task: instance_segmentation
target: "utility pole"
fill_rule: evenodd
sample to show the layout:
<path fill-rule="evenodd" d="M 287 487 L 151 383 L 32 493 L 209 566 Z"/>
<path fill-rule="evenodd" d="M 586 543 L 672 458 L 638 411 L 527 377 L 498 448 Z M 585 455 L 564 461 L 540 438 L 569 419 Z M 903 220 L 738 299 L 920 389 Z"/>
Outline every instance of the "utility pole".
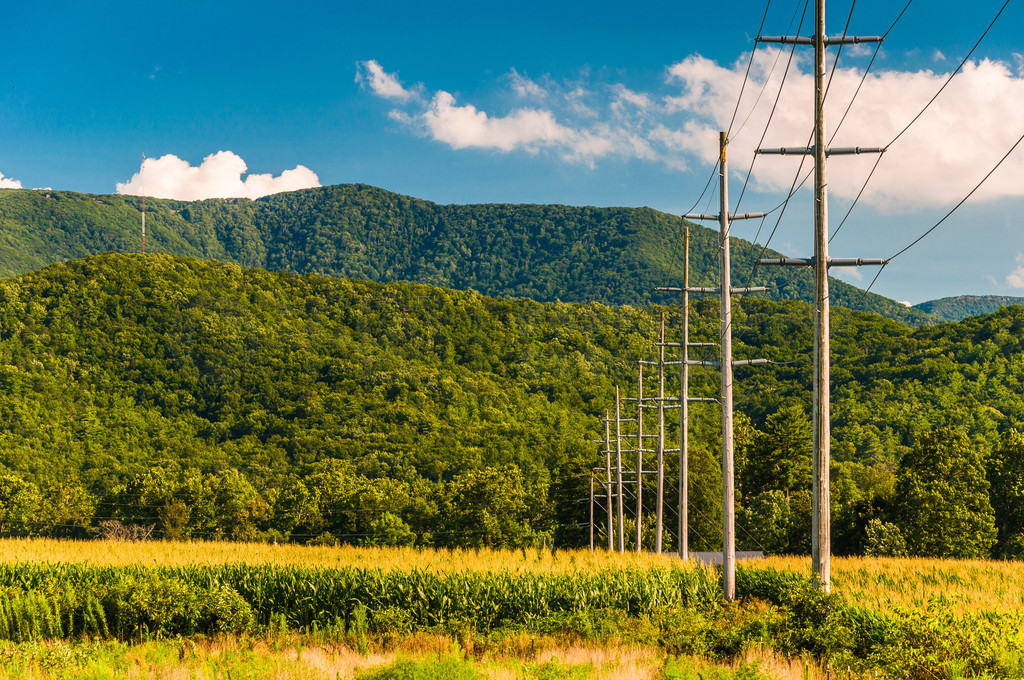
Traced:
<path fill-rule="evenodd" d="M 607 409 L 605 412 L 605 446 L 606 468 L 606 480 L 605 484 L 606 494 L 607 523 L 606 528 L 607 534 L 608 552 L 614 551 L 614 532 L 612 502 L 612 495 L 611 464 L 610 459 L 611 453 L 610 430 L 610 417 Z"/>
<path fill-rule="evenodd" d="M 814 103 L 815 110 L 814 147 L 801 149 L 758 149 L 756 153 L 785 155 L 792 153 L 814 156 L 815 169 L 814 200 L 814 256 L 811 260 L 791 258 L 760 260 L 759 264 L 806 266 L 811 264 L 814 269 L 814 394 L 812 488 L 812 571 L 822 591 L 830 591 L 830 356 L 829 333 L 830 321 L 828 279 L 828 266 L 858 266 L 866 264 L 884 265 L 887 260 L 875 259 L 838 260 L 828 258 L 828 217 L 826 160 L 827 156 L 884 152 L 883 148 L 827 148 L 825 124 L 826 46 L 837 44 L 878 43 L 883 37 L 848 37 L 828 38 L 825 34 L 825 0 L 815 0 L 815 37 L 783 37 L 759 38 L 760 42 L 805 45 L 813 44 L 815 52 L 814 83 L 815 90 Z"/>
<path fill-rule="evenodd" d="M 643 412 L 644 408 L 643 399 L 643 363 L 641 360 L 638 365 L 637 429 L 636 476 L 636 511 L 635 544 L 637 554 L 642 553 L 642 492 L 644 436 L 643 431 Z"/>
<path fill-rule="evenodd" d="M 737 288 L 731 286 L 731 267 L 729 221 L 764 217 L 765 213 L 728 214 L 727 134 L 720 131 L 720 152 L 719 169 L 720 191 L 720 211 L 718 215 L 712 216 L 702 214 L 684 215 L 686 219 L 717 220 L 720 226 L 720 285 L 718 289 L 685 287 L 685 292 L 706 293 L 718 293 L 720 297 L 720 361 L 685 360 L 688 365 L 720 366 L 720 400 L 722 409 L 723 541 L 723 591 L 726 601 L 735 600 L 735 486 L 733 439 L 733 389 L 732 368 L 737 365 L 752 365 L 768 363 L 766 359 L 732 360 L 732 335 L 731 298 L 733 294 L 766 291 L 764 286 Z M 679 290 L 670 288 L 661 288 L 658 290 Z"/>
<path fill-rule="evenodd" d="M 658 555 L 662 554 L 664 489 L 665 467 L 664 463 L 665 443 L 665 396 L 664 392 L 665 380 L 665 314 L 663 311 L 661 315 L 658 349 L 659 349 L 659 390 L 658 399 L 657 482 L 655 551 Z"/>
<path fill-rule="evenodd" d="M 590 511 L 589 516 L 589 547 L 590 553 L 593 553 L 595 548 L 594 515 L 595 504 L 594 487 L 594 474 L 592 469 L 590 476 L 590 493 L 589 497 L 590 503 L 589 507 Z"/>
<path fill-rule="evenodd" d="M 735 487 L 733 445 L 732 339 L 731 298 L 731 267 L 729 233 L 727 155 L 727 132 L 720 132 L 720 212 L 719 216 L 721 237 L 720 266 L 721 345 L 720 380 L 722 413 L 723 481 L 723 590 L 727 601 L 735 600 Z"/>
<path fill-rule="evenodd" d="M 685 561 L 689 559 L 688 540 L 688 481 L 689 373 L 688 361 L 689 357 L 689 240 L 690 232 L 688 222 L 685 226 L 684 244 L 682 324 L 680 378 L 680 439 L 678 497 L 679 501 L 678 524 L 678 556 Z"/>
<path fill-rule="evenodd" d="M 618 550 L 621 554 L 625 552 L 624 539 L 624 526 L 623 521 L 624 517 L 623 498 L 623 474 L 622 465 L 621 432 L 620 392 L 618 384 L 616 387 L 616 443 L 617 487 Z"/>

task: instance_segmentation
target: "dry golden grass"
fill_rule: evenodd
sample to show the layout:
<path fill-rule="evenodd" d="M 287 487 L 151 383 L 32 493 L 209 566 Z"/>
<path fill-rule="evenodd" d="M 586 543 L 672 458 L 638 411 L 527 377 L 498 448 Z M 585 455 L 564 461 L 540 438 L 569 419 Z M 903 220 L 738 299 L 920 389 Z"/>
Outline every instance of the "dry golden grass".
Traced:
<path fill-rule="evenodd" d="M 459 550 L 402 548 L 338 547 L 310 547 L 292 544 L 273 545 L 269 544 L 218 542 L 172 542 L 72 541 L 49 539 L 0 539 L 0 562 L 54 563 L 63 562 L 116 566 L 139 565 L 165 566 L 208 565 L 232 563 L 374 568 L 403 570 L 413 568 L 434 572 L 477 571 L 498 571 L 559 573 L 606 568 L 623 568 L 678 564 L 674 557 L 629 553 L 622 554 L 597 551 L 592 554 L 585 550 L 557 551 L 533 549 L 515 550 Z"/>
<path fill-rule="evenodd" d="M 637 568 L 678 565 L 677 557 L 610 553 L 600 550 L 592 554 L 585 550 L 557 551 L 529 549 L 512 551 L 476 550 L 439 550 L 406 548 L 316 547 L 218 542 L 168 542 L 66 541 L 47 539 L 0 539 L 0 562 L 65 562 L 107 565 L 187 566 L 232 563 L 374 568 L 402 570 L 416 568 L 434 572 L 487 571 L 509 571 L 515 573 L 569 573 L 607 568 Z M 834 588 L 851 602 L 882 609 L 896 606 L 920 609 L 936 598 L 952 600 L 963 611 L 1018 611 L 1024 608 L 1024 562 L 971 561 L 912 558 L 878 558 L 850 557 L 831 559 Z M 809 574 L 810 559 L 806 555 L 742 561 L 746 568 L 770 568 Z"/>
<path fill-rule="evenodd" d="M 951 560 L 947 559 L 843 557 L 832 559 L 832 579 L 835 590 L 852 603 L 879 609 L 888 609 L 893 607 L 924 608 L 933 600 L 944 599 L 949 601 L 962 611 L 1020 611 L 1024 606 L 1024 562 L 1012 561 Z M 748 562 L 747 566 L 759 566 L 810 574 L 810 561 L 809 557 L 788 556 Z"/>
<path fill-rule="evenodd" d="M 5 647 L 0 664 L 0 680 L 93 677 L 113 677 L 151 680 L 209 679 L 229 677 L 264 678 L 275 680 L 333 680 L 354 678 L 357 673 L 393 663 L 402 658 L 423 662 L 462 658 L 463 651 L 444 637 L 423 636 L 410 638 L 388 652 L 360 653 L 341 644 L 304 644 L 297 635 L 264 639 L 228 638 L 209 640 L 148 642 L 130 646 L 114 643 L 84 643 L 75 648 L 60 642 Z M 552 663 L 562 667 L 581 666 L 588 668 L 585 676 L 593 680 L 641 680 L 660 677 L 665 658 L 663 650 L 615 643 L 600 645 L 564 644 L 549 640 L 532 640 L 526 643 L 485 653 L 469 660 L 483 676 L 492 680 L 526 680 L 537 677 L 543 664 Z M 803 661 L 783 659 L 769 651 L 753 650 L 743 659 L 721 666 L 735 671 L 743 663 L 756 663 L 762 671 L 779 680 L 823 680 L 834 675 L 814 665 L 805 666 Z M 701 669 L 709 667 L 709 662 L 691 658 L 681 663 Z M 68 654 L 74 648 L 85 654 Z"/>

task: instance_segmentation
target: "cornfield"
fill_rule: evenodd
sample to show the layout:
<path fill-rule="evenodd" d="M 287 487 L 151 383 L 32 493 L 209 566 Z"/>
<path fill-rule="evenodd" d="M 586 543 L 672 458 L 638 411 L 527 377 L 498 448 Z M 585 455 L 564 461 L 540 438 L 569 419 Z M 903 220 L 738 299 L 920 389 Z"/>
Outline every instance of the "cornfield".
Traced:
<path fill-rule="evenodd" d="M 1015 565 L 907 560 L 837 560 L 834 571 L 838 594 L 822 594 L 803 573 L 807 562 L 749 561 L 737 568 L 737 604 L 724 605 L 717 571 L 667 558 L 580 553 L 331 549 L 311 549 L 302 565 L 302 548 L 218 544 L 105 544 L 7 540 L 8 562 L 0 562 L 0 638 L 17 642 L 60 639 L 143 640 L 202 634 L 253 635 L 276 631 L 334 637 L 360 647 L 425 631 L 453 637 L 552 634 L 590 640 L 614 639 L 659 646 L 669 653 L 733 659 L 755 644 L 788 655 L 812 657 L 862 670 L 885 667 L 888 677 L 932 677 L 959 673 L 1024 678 L 1024 615 L 1019 608 L 1020 584 Z M 986 581 L 1002 584 L 993 608 L 950 595 L 949 590 L 983 588 Z"/>

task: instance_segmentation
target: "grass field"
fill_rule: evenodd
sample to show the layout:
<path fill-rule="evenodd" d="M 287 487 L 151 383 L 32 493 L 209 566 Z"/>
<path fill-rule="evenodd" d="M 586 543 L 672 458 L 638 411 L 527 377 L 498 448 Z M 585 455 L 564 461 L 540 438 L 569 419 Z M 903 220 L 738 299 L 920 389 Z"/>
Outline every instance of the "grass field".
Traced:
<path fill-rule="evenodd" d="M 350 677 L 369 680 L 512 678 L 577 679 L 591 678 L 740 679 L 785 678 L 883 678 L 907 680 L 971 677 L 1024 678 L 1024 571 L 1018 563 L 895 559 L 834 558 L 832 595 L 822 593 L 809 581 L 808 558 L 791 557 L 744 561 L 737 567 L 737 603 L 724 603 L 716 571 L 666 556 L 539 550 L 500 551 L 337 548 L 220 543 L 148 543 L 0 540 L 0 634 L 1 679 L 59 677 L 261 678 Z M 368 659 L 385 655 L 378 670 L 351 670 L 352 658 Z"/>
<path fill-rule="evenodd" d="M 0 563 L 77 563 L 101 566 L 160 566 L 173 567 L 243 563 L 333 568 L 348 567 L 399 570 L 416 569 L 434 573 L 479 572 L 556 573 L 673 566 L 679 563 L 678 557 L 581 551 L 522 550 L 518 551 L 464 550 L 439 550 L 404 548 L 319 547 L 218 542 L 175 543 L 171 542 L 63 541 L 48 539 L 0 539 Z M 922 609 L 939 600 L 963 612 L 1003 612 L 1024 610 L 1024 562 L 947 560 L 912 558 L 833 557 L 832 574 L 835 590 L 851 603 L 883 610 L 894 606 Z M 784 557 L 741 561 L 743 568 L 767 568 L 809 575 L 809 556 Z"/>
<path fill-rule="evenodd" d="M 836 676 L 830 669 L 764 652 L 751 654 L 728 663 L 713 664 L 694 658 L 669 658 L 658 648 L 615 643 L 596 646 L 559 644 L 551 641 L 518 638 L 509 641 L 504 647 L 480 656 L 467 656 L 459 646 L 440 636 L 419 635 L 388 651 L 360 652 L 343 645 L 313 642 L 294 635 L 255 638 L 227 638 L 146 642 L 141 644 L 52 642 L 23 644 L 0 643 L 0 680 L 45 680 L 61 678 L 136 678 L 140 679 L 219 678 L 274 680 L 417 680 L 535 680 L 822 680 Z"/>

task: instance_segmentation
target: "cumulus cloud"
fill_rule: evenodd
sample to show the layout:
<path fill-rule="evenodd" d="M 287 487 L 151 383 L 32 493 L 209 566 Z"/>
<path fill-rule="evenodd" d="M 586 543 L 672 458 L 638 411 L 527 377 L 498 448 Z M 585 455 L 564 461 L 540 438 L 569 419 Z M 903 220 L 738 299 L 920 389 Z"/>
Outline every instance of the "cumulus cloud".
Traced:
<path fill-rule="evenodd" d="M 1016 269 L 1006 276 L 1005 281 L 1006 285 L 1012 288 L 1020 289 L 1024 289 L 1024 253 L 1018 253 L 1016 257 L 1016 261 L 1018 265 Z"/>
<path fill-rule="evenodd" d="M 621 82 L 593 82 L 596 77 L 584 70 L 576 79 L 559 82 L 545 75 L 542 86 L 513 70 L 504 79 L 505 93 L 532 100 L 532 106 L 507 106 L 508 95 L 489 103 L 459 101 L 449 91 L 439 90 L 431 96 L 403 97 L 403 93 L 427 91 L 421 83 L 409 91 L 374 62 L 364 62 L 364 74 L 379 73 L 381 83 L 368 89 L 396 105 L 390 118 L 454 149 L 486 148 L 503 152 L 554 153 L 566 160 L 593 165 L 597 159 L 612 157 L 640 159 L 678 170 L 712 164 L 717 160 L 718 131 L 729 128 L 750 55 L 724 65 L 695 54 L 666 68 L 664 81 L 657 88 L 640 89 Z M 861 200 L 889 212 L 955 203 L 980 181 L 1024 131 L 1024 76 L 1021 65 L 984 60 L 969 62 L 915 124 L 888 148 Z M 767 125 L 764 147 L 799 147 L 808 144 L 813 124 L 811 54 L 798 51 L 782 88 L 788 51 L 762 47 L 755 53 L 730 140 L 732 171 L 744 175 L 753 162 L 753 187 L 775 192 L 788 190 L 801 159 L 795 156 L 754 158 L 755 147 Z M 831 78 L 827 107 L 827 128 L 834 132 L 848 105 L 854 101 L 830 146 L 884 147 L 889 144 L 932 98 L 946 80 L 950 72 L 881 70 L 870 72 L 861 89 L 862 70 L 840 67 Z M 849 199 L 855 197 L 877 158 L 871 155 L 834 157 L 829 165 L 830 194 Z M 972 199 L 981 200 L 1024 195 L 1024 151 L 1011 156 Z"/>
<path fill-rule="evenodd" d="M 387 73 L 376 60 L 357 62 L 357 70 L 355 78 L 355 82 L 369 87 L 374 94 L 383 98 L 404 102 L 411 100 L 416 95 L 404 87 L 395 75 Z"/>
<path fill-rule="evenodd" d="M 23 188 L 21 182 L 17 180 L 5 177 L 2 172 L 0 174 L 0 189 L 19 189 Z"/>
<path fill-rule="evenodd" d="M 121 194 L 140 195 L 179 200 L 200 200 L 210 198 L 247 198 L 254 199 L 271 194 L 321 186 L 317 175 L 309 169 L 300 165 L 275 177 L 270 174 L 250 174 L 243 181 L 242 176 L 248 168 L 242 158 L 230 151 L 220 151 L 206 157 L 198 167 L 192 167 L 189 162 L 170 154 L 158 158 L 146 159 L 141 170 L 126 183 L 117 183 L 117 192 Z"/>
<path fill-rule="evenodd" d="M 1024 78 L 1013 73 L 1007 64 L 987 60 L 969 63 L 917 122 L 887 150 L 862 199 L 882 209 L 899 210 L 934 204 L 945 205 L 959 201 L 996 163 L 1024 131 Z M 713 163 L 717 155 L 715 131 L 728 126 L 747 64 L 744 59 L 725 67 L 700 57 L 691 57 L 671 67 L 669 76 L 682 87 L 682 93 L 667 98 L 667 107 L 689 118 L 683 125 L 659 132 L 672 149 L 699 155 L 705 163 Z M 948 77 L 948 73 L 883 71 L 870 73 L 831 146 L 885 147 L 915 117 Z M 766 124 L 783 74 L 770 70 L 775 50 L 760 50 L 755 57 L 752 78 L 745 91 L 738 121 L 750 116 L 745 128 L 733 134 L 731 155 L 734 170 L 745 173 L 763 128 Z M 811 98 L 813 86 L 806 56 L 790 73 L 763 146 L 768 147 L 797 147 L 806 144 L 813 125 Z M 853 198 L 876 160 L 871 156 L 835 157 L 829 165 L 829 190 L 834 195 Z M 1018 180 L 1024 169 L 1024 153 L 1013 155 L 989 180 L 975 198 L 995 198 L 1024 195 L 1024 184 Z M 854 69 L 838 69 L 832 80 L 827 101 L 829 129 L 833 131 L 861 81 L 862 73 Z M 769 157 L 756 160 L 753 178 L 763 188 L 778 191 L 788 190 L 799 160 Z M 769 94 L 753 103 L 762 84 Z"/>
<path fill-rule="evenodd" d="M 457 149 L 472 147 L 490 147 L 508 151 L 518 148 L 534 149 L 542 145 L 549 145 L 564 141 L 572 132 L 558 124 L 550 111 L 531 109 L 519 109 L 504 117 L 489 117 L 487 113 L 477 110 L 473 105 L 457 106 L 453 95 L 442 90 L 435 95 L 428 111 L 423 114 L 423 120 L 435 139 L 444 142 Z"/>

